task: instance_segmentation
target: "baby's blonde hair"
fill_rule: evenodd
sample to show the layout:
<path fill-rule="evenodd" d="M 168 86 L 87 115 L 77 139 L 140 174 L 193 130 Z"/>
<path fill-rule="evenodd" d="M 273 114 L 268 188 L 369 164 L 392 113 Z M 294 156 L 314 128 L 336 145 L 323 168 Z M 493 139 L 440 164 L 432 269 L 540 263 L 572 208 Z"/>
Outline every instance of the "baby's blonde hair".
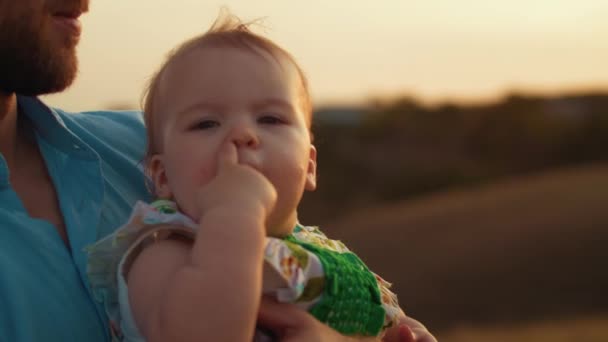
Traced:
<path fill-rule="evenodd" d="M 234 15 L 223 11 L 206 33 L 195 37 L 183 43 L 169 53 L 167 58 L 160 68 L 152 77 L 145 91 L 142 99 L 145 124 L 147 128 L 147 148 L 144 162 L 147 166 L 149 160 L 153 155 L 161 152 L 162 148 L 161 143 L 156 139 L 159 129 L 157 120 L 161 93 L 159 88 L 166 70 L 180 57 L 196 49 L 208 47 L 228 47 L 247 50 L 256 54 L 266 52 L 276 59 L 285 59 L 295 67 L 301 82 L 300 87 L 300 107 L 306 118 L 309 129 L 312 121 L 312 105 L 307 80 L 304 73 L 291 54 L 270 40 L 252 32 L 249 28 L 254 22 L 244 23 Z"/>

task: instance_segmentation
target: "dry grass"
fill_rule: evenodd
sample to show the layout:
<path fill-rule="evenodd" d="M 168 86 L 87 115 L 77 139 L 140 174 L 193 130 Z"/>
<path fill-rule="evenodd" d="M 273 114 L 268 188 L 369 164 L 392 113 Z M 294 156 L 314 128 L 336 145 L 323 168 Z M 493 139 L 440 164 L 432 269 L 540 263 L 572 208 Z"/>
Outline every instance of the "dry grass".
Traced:
<path fill-rule="evenodd" d="M 372 269 L 394 283 L 401 302 L 407 312 L 426 323 L 435 331 L 445 330 L 460 322 L 520 322 L 532 319 L 548 319 L 576 315 L 581 313 L 608 312 L 608 273 L 604 264 L 608 258 L 608 194 L 608 165 L 604 164 L 550 172 L 472 189 L 457 190 L 421 199 L 366 211 L 323 226 L 330 236 L 341 238 L 364 259 Z"/>
<path fill-rule="evenodd" d="M 608 341 L 608 316 L 583 319 L 563 320 L 556 321 L 514 325 L 503 325 L 483 328 L 467 327 L 459 327 L 438 336 L 438 340 L 442 342 L 510 342 L 514 341 L 523 342 L 569 342 L 573 341 L 580 342 L 603 342 Z"/>

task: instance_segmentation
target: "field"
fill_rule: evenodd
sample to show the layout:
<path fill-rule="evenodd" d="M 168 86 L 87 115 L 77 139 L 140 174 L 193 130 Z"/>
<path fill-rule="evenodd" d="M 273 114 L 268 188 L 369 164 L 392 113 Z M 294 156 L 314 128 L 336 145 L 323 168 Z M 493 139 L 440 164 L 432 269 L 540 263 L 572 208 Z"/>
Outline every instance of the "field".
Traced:
<path fill-rule="evenodd" d="M 608 164 L 597 164 L 536 174 L 472 188 L 456 189 L 419 199 L 358 212 L 338 221 L 323 224 L 328 235 L 341 239 L 362 257 L 373 270 L 392 282 L 406 312 L 426 323 L 429 328 L 441 335 L 443 341 L 501 341 L 499 331 L 512 331 L 513 336 L 505 332 L 505 341 L 566 341 L 557 336 L 571 331 L 590 332 L 582 341 L 608 340 L 608 318 L 608 272 L 606 266 L 608 252 Z M 546 330 L 555 330 L 555 336 Z"/>
<path fill-rule="evenodd" d="M 573 341 L 580 342 L 603 342 L 608 341 L 608 315 L 603 317 L 585 318 L 566 320 L 559 320 L 548 322 L 539 322 L 516 325 L 499 325 L 480 328 L 470 327 L 461 327 L 437 336 L 440 342 L 510 342 L 514 341 L 523 342 L 569 342 Z"/>

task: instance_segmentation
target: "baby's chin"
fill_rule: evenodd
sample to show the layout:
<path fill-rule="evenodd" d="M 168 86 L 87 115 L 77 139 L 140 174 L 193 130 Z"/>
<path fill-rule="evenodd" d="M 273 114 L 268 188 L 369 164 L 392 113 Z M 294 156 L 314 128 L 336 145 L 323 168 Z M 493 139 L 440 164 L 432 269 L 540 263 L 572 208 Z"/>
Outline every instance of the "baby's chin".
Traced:
<path fill-rule="evenodd" d="M 293 231 L 293 228 L 272 227 L 267 227 L 267 231 L 266 234 L 268 237 L 272 237 L 281 239 L 286 237 L 290 235 Z"/>
<path fill-rule="evenodd" d="M 267 233 L 267 236 L 270 237 L 281 239 L 282 239 L 290 235 L 291 233 L 291 231 L 287 233 L 283 232 L 278 233 L 270 232 Z"/>
<path fill-rule="evenodd" d="M 288 215 L 281 215 L 280 212 L 275 210 L 272 214 L 268 216 L 265 223 L 266 227 L 266 235 L 269 237 L 280 238 L 284 238 L 292 234 L 298 222 L 297 213 L 293 212 Z"/>

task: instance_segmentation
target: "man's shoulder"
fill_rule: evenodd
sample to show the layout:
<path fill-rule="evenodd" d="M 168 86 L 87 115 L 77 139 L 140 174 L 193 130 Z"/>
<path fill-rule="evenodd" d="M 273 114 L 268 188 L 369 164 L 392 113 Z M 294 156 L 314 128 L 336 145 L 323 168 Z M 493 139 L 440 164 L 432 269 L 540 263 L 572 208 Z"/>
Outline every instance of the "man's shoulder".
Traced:
<path fill-rule="evenodd" d="M 126 154 L 141 160 L 143 157 L 146 144 L 146 136 L 145 129 L 141 112 L 135 111 L 103 111 L 69 112 L 56 108 L 52 109 L 57 113 L 68 129 L 73 133 L 103 156 L 104 151 L 111 153 L 118 152 L 121 154 Z M 108 151 L 109 148 L 113 152 Z"/>
<path fill-rule="evenodd" d="M 115 129 L 114 133 L 128 133 L 143 134 L 145 131 L 142 112 L 133 110 L 127 111 L 98 110 L 96 111 L 70 112 L 58 108 L 53 108 L 54 111 L 58 113 L 65 123 L 69 122 L 89 130 L 104 132 Z"/>
<path fill-rule="evenodd" d="M 106 235 L 124 221 L 130 211 L 130 205 L 137 200 L 149 200 L 149 192 L 146 186 L 145 176 L 142 163 L 145 154 L 146 136 L 141 112 L 133 111 L 100 111 L 70 112 L 53 108 L 69 131 L 76 136 L 98 155 L 105 186 L 105 202 L 129 203 L 129 206 L 106 206 L 102 215 L 102 224 L 100 224 L 100 236 Z"/>

